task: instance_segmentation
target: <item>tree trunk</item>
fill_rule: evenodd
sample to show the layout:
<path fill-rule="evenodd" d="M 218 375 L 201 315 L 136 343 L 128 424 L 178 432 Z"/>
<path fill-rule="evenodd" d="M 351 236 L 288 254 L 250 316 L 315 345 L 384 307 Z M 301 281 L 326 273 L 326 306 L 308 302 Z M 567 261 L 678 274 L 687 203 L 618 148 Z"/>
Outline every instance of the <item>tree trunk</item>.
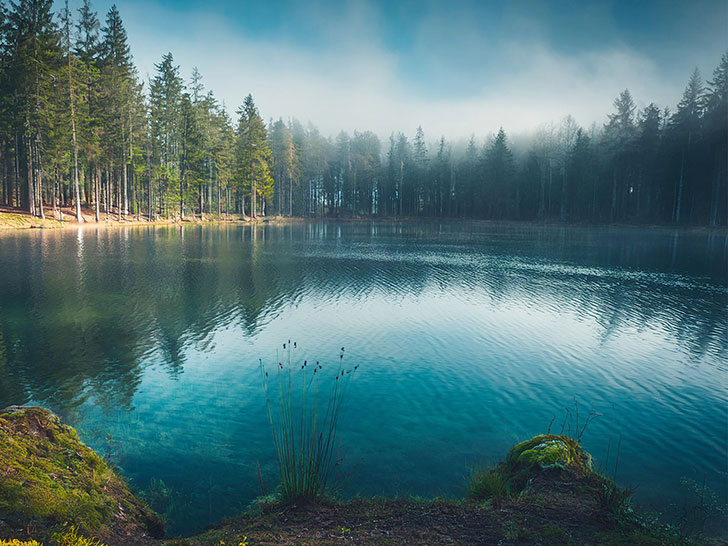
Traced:
<path fill-rule="evenodd" d="M 214 183 L 216 187 L 216 191 L 217 203 L 216 201 L 217 215 L 218 219 L 222 218 L 221 217 L 221 187 L 219 177 L 220 176 L 216 173 L 215 179 Z"/>
<path fill-rule="evenodd" d="M 712 228 L 718 224 L 718 216 L 719 194 L 720 186 L 721 162 L 719 150 L 716 148 L 714 174 L 712 184 L 709 223 Z"/>
<path fill-rule="evenodd" d="M 128 183 L 129 187 L 127 187 L 127 182 L 125 179 L 125 215 L 128 215 L 129 211 L 128 200 L 128 192 L 133 190 L 134 163 L 133 152 L 133 138 L 132 115 L 131 101 L 129 101 L 129 164 Z M 125 167 L 125 173 L 126 171 L 126 165 Z"/>
<path fill-rule="evenodd" d="M 147 163 L 148 185 L 148 202 L 147 207 L 148 213 L 147 215 L 150 222 L 153 221 L 152 213 L 153 209 L 153 189 L 151 157 L 151 152 L 149 149 L 147 152 Z"/>
<path fill-rule="evenodd" d="M 27 176 L 28 182 L 28 193 L 29 211 L 32 216 L 36 215 L 35 183 L 33 158 L 32 141 L 28 141 L 26 148 Z"/>
<path fill-rule="evenodd" d="M 128 173 L 126 157 L 125 136 L 123 122 L 121 124 L 122 137 L 121 158 L 121 168 L 122 174 L 119 188 L 117 193 L 118 193 L 119 208 L 118 210 L 119 220 L 121 220 L 122 215 L 126 218 L 128 211 Z"/>
<path fill-rule="evenodd" d="M 117 211 L 117 220 L 120 221 L 122 220 L 122 181 L 126 178 L 125 173 L 125 165 L 124 154 L 122 150 L 122 155 L 121 168 L 123 175 L 122 180 L 116 175 L 114 176 L 115 180 Z"/>
<path fill-rule="evenodd" d="M 38 205 L 40 213 L 40 218 L 45 219 L 44 209 L 43 188 L 42 167 L 41 156 L 39 148 L 36 143 L 36 153 L 38 154 L 36 159 L 37 165 L 37 191 Z"/>
<path fill-rule="evenodd" d="M 256 208 L 257 186 L 257 181 L 255 177 L 252 172 L 252 163 L 251 165 L 251 218 L 256 218 L 257 212 Z"/>
<path fill-rule="evenodd" d="M 540 170 L 541 178 L 540 188 L 540 192 L 539 211 L 538 213 L 539 219 L 544 220 L 545 218 L 545 194 L 546 178 L 545 167 L 542 163 Z"/>
<path fill-rule="evenodd" d="M 76 220 L 79 224 L 84 221 L 81 213 L 81 201 L 78 171 L 78 149 L 76 125 L 75 112 L 75 105 L 72 78 L 72 66 L 71 61 L 70 42 L 67 50 L 68 64 L 68 72 L 69 94 L 71 117 L 72 133 L 73 151 L 74 187 L 74 196 Z"/>
<path fill-rule="evenodd" d="M 680 224 L 681 207 L 683 190 L 684 179 L 685 161 L 685 150 L 684 146 L 682 150 L 681 161 L 680 175 L 679 179 L 675 203 L 674 224 Z"/>
<path fill-rule="evenodd" d="M 565 167 L 564 170 L 562 181 L 561 201 L 560 206 L 560 221 L 565 223 L 567 212 L 567 183 L 568 177 L 567 170 Z"/>
<path fill-rule="evenodd" d="M 612 195 L 611 206 L 610 219 L 613 224 L 616 218 L 617 196 L 617 172 L 616 165 L 613 169 L 613 174 Z"/>
<path fill-rule="evenodd" d="M 95 220 L 97 224 L 99 222 L 100 202 L 100 172 L 98 167 L 96 167 L 94 173 L 94 179 L 93 183 L 94 185 L 95 199 L 94 197 L 95 203 Z"/>

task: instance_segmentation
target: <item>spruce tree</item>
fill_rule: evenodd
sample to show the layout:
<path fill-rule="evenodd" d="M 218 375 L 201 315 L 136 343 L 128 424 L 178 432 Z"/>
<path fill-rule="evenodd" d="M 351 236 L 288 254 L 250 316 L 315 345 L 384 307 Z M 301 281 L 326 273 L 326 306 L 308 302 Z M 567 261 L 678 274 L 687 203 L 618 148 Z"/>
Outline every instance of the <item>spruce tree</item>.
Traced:
<path fill-rule="evenodd" d="M 265 125 L 254 103 L 252 96 L 249 94 L 245 99 L 243 104 L 238 110 L 239 120 L 236 134 L 237 142 L 236 151 L 237 173 L 244 192 L 250 195 L 250 216 L 253 218 L 257 217 L 257 203 L 261 199 L 265 202 L 270 200 L 272 196 L 273 182 L 270 171 L 272 156 L 268 141 Z"/>

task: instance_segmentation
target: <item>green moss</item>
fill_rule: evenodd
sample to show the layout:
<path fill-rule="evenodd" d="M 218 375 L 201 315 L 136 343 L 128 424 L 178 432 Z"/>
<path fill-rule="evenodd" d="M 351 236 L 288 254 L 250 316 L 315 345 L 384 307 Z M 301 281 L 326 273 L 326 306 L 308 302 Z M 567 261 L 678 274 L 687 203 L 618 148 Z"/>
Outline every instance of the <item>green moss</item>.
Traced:
<path fill-rule="evenodd" d="M 555 467 L 581 474 L 589 473 L 592 469 L 592 463 L 591 456 L 574 440 L 565 436 L 555 435 L 540 435 L 516 445 L 509 453 L 506 459 L 506 464 L 512 469 L 532 471 L 538 469 L 547 469 Z"/>
<path fill-rule="evenodd" d="M 73 428 L 63 424 L 57 416 L 43 408 L 33 407 L 11 407 L 0 411 L 0 516 L 20 526 L 39 520 L 46 522 L 48 530 L 55 525 L 72 524 L 84 533 L 106 535 L 116 522 L 118 514 L 123 508 L 123 516 L 130 525 L 138 525 L 157 535 L 162 529 L 154 514 L 132 495 L 123 481 L 95 452 L 82 443 Z"/>

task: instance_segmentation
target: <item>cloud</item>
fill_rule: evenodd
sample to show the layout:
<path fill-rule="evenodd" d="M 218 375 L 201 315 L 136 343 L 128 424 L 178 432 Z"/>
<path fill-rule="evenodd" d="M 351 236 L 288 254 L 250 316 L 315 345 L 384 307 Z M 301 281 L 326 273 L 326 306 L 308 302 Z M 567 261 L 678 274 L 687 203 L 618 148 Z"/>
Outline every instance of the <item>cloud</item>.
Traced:
<path fill-rule="evenodd" d="M 429 139 L 484 135 L 502 126 L 510 133 L 526 133 L 541 124 L 572 114 L 580 124 L 603 123 L 616 95 L 627 86 L 641 106 L 653 101 L 662 107 L 676 103 L 685 83 L 667 80 L 655 61 L 622 44 L 599 50 L 566 52 L 556 49 L 536 30 L 528 35 L 488 37 L 461 14 L 439 30 L 433 17 L 418 18 L 414 43 L 395 46 L 386 44 L 383 14 L 369 2 L 348 2 L 329 9 L 314 5 L 306 12 L 300 4 L 295 15 L 303 26 L 295 30 L 284 27 L 268 34 L 254 34 L 208 10 L 177 11 L 154 4 L 121 6 L 135 60 L 143 77 L 154 72 L 154 63 L 171 50 L 186 80 L 196 65 L 203 76 L 203 83 L 234 111 L 248 93 L 252 93 L 264 118 L 293 117 L 316 124 L 324 134 L 333 135 L 342 130 L 371 130 L 383 137 L 396 130 L 412 135 L 417 125 L 422 125 Z M 457 92 L 437 92 L 453 85 L 448 78 L 454 78 Z M 449 47 L 436 47 L 445 39 Z M 300 37 L 310 34 L 310 44 Z"/>

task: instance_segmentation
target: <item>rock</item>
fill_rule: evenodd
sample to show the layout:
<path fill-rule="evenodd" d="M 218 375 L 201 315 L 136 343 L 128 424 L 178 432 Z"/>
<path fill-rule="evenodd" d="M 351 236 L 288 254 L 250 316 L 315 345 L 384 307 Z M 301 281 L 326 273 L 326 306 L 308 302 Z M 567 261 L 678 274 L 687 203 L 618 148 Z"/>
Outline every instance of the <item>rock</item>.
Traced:
<path fill-rule="evenodd" d="M 73 526 L 81 533 L 99 539 L 108 544 L 146 544 L 150 537 L 162 537 L 164 532 L 162 520 L 133 495 L 124 481 L 106 462 L 80 440 L 75 429 L 62 423 L 58 416 L 41 407 L 11 406 L 0 411 L 0 520 L 4 520 L 6 528 L 30 530 L 33 539 L 45 540 L 54 532 Z"/>

